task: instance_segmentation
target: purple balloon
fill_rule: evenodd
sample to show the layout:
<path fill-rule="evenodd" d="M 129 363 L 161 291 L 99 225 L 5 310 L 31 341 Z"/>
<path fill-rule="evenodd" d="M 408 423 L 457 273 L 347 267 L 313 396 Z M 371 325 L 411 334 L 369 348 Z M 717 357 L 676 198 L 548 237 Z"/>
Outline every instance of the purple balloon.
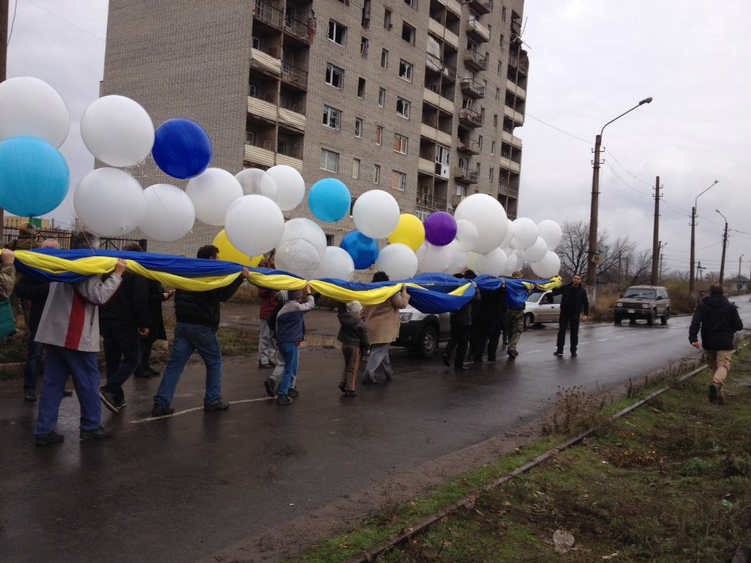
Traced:
<path fill-rule="evenodd" d="M 445 246 L 451 243 L 457 235 L 457 223 L 453 216 L 446 212 L 439 211 L 431 214 L 424 220 L 425 236 L 426 240 L 433 246 Z"/>

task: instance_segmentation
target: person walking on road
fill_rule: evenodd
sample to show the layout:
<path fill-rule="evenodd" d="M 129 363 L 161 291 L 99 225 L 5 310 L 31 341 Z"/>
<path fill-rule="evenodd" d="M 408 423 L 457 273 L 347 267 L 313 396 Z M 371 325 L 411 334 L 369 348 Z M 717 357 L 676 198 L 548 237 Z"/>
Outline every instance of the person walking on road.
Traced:
<path fill-rule="evenodd" d="M 286 405 L 293 403 L 290 390 L 297 387 L 292 387 L 292 381 L 296 383 L 299 366 L 299 347 L 304 338 L 305 329 L 303 315 L 315 307 L 315 301 L 309 281 L 305 288 L 306 296 L 305 301 L 301 303 L 302 291 L 288 291 L 288 298 L 277 313 L 275 324 L 275 332 L 277 345 L 284 362 L 284 371 L 277 392 L 277 404 Z"/>
<path fill-rule="evenodd" d="M 710 288 L 708 296 L 699 302 L 692 319 L 689 331 L 689 341 L 695 348 L 703 348 L 705 358 L 710 369 L 711 380 L 709 385 L 708 396 L 711 403 L 724 404 L 725 398 L 724 386 L 731 364 L 731 358 L 734 348 L 734 333 L 744 329 L 736 306 L 728 301 L 723 292 L 722 284 L 714 283 Z M 696 339 L 700 331 L 701 343 Z"/>
<path fill-rule="evenodd" d="M 175 311 L 177 322 L 174 332 L 173 348 L 157 392 L 152 410 L 152 416 L 165 416 L 174 413 L 171 403 L 184 368 L 193 352 L 198 351 L 206 365 L 206 388 L 204 398 L 204 411 L 223 411 L 229 408 L 229 403 L 222 401 L 221 389 L 222 369 L 222 361 L 221 348 L 216 334 L 220 323 L 220 309 L 221 303 L 231 298 L 250 273 L 247 268 L 243 268 L 239 276 L 230 284 L 221 288 L 201 292 L 178 290 L 175 295 Z M 198 250 L 197 255 L 199 259 L 219 260 L 219 249 L 212 245 L 205 245 Z"/>
<path fill-rule="evenodd" d="M 519 302 L 513 300 L 509 298 L 508 290 L 506 288 L 506 281 L 502 280 L 501 289 L 505 294 L 504 299 L 506 306 L 506 326 L 509 332 L 507 351 L 510 360 L 515 360 L 519 353 L 517 349 L 521 336 L 524 330 L 524 313 L 526 300 Z M 522 272 L 514 272 L 511 277 L 515 279 L 522 279 Z M 527 286 L 528 293 L 532 286 Z"/>
<path fill-rule="evenodd" d="M 371 352 L 368 359 L 362 383 L 367 385 L 378 384 L 375 374 L 376 369 L 382 364 L 386 378 L 389 382 L 393 376 L 393 370 L 390 363 L 389 352 L 389 346 L 398 338 L 400 326 L 400 309 L 406 307 L 409 301 L 406 284 L 403 284 L 400 292 L 396 293 L 389 299 L 379 304 L 364 307 L 364 318 L 368 331 L 371 347 Z M 380 271 L 375 273 L 372 282 L 378 282 L 390 281 L 386 273 Z"/>
<path fill-rule="evenodd" d="M 554 356 L 562 356 L 565 344 L 566 332 L 570 328 L 570 352 L 572 357 L 577 357 L 579 323 L 580 319 L 586 323 L 589 312 L 589 303 L 586 291 L 582 285 L 582 277 L 578 274 L 574 274 L 571 282 L 558 288 L 552 290 L 552 295 L 562 295 L 559 319 L 559 329 L 557 337 L 557 345 Z"/>
<path fill-rule="evenodd" d="M 448 368 L 451 364 L 451 357 L 456 349 L 456 355 L 454 362 L 454 370 L 461 371 L 469 369 L 465 364 L 465 359 L 469 348 L 470 340 L 475 329 L 475 313 L 479 311 L 480 294 L 475 285 L 475 293 L 472 299 L 459 309 L 450 313 L 450 336 L 445 351 L 442 356 L 442 361 Z M 463 275 L 457 273 L 454 277 L 472 280 L 476 277 L 472 270 L 467 270 Z M 482 353 L 480 351 L 480 362 Z"/>
<path fill-rule="evenodd" d="M 263 288 L 258 288 L 258 294 L 260 301 L 260 308 L 259 312 L 260 326 L 260 330 L 258 348 L 259 354 L 258 363 L 258 367 L 264 369 L 268 369 L 276 367 L 276 343 L 270 326 L 268 321 L 276 306 L 277 302 L 275 298 L 277 291 Z"/>
<path fill-rule="evenodd" d="M 113 431 L 101 426 L 101 406 L 99 392 L 100 375 L 97 363 L 97 353 L 99 349 L 99 307 L 111 299 L 120 286 L 128 263 L 124 260 L 118 259 L 113 273 L 104 281 L 97 276 L 92 276 L 82 281 L 71 283 L 55 282 L 51 284 L 36 336 L 37 341 L 46 345 L 46 358 L 42 388 L 39 400 L 37 424 L 34 432 L 37 446 L 63 442 L 64 436 L 56 432 L 59 408 L 68 376 L 72 375 L 81 410 L 80 425 L 80 436 L 81 440 L 104 439 L 110 437 Z M 99 247 L 99 238 L 90 233 L 81 231 L 71 239 L 71 249 L 93 249 Z"/>
<path fill-rule="evenodd" d="M 339 387 L 345 397 L 356 397 L 356 379 L 361 357 L 367 358 L 370 352 L 370 347 L 367 328 L 362 318 L 363 312 L 363 306 L 357 301 L 352 301 L 346 304 L 340 304 L 338 311 L 338 319 L 340 323 L 340 328 L 337 338 L 342 344 L 342 351 L 345 363 Z"/>

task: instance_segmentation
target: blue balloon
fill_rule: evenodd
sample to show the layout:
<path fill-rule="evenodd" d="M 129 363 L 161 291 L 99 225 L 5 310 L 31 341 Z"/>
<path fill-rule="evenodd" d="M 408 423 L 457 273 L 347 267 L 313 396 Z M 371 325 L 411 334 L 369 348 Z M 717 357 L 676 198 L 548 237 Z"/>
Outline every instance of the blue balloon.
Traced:
<path fill-rule="evenodd" d="M 331 178 L 327 178 L 318 181 L 311 187 L 308 198 L 308 204 L 314 216 L 320 220 L 326 222 L 336 222 L 344 218 L 349 212 L 351 204 L 351 195 L 347 186 L 339 180 Z"/>
<path fill-rule="evenodd" d="M 60 205 L 68 193 L 70 178 L 68 165 L 62 154 L 54 147 L 45 141 L 30 137 L 13 137 L 0 142 L 0 207 L 15 215 L 24 216 L 40 216 L 53 210 Z"/>
<path fill-rule="evenodd" d="M 360 231 L 356 230 L 344 236 L 340 245 L 352 258 L 356 269 L 361 270 L 367 269 L 376 262 L 379 254 L 379 250 L 377 242 L 373 239 L 364 235 Z"/>
<path fill-rule="evenodd" d="M 212 146 L 209 136 L 202 127 L 193 121 L 181 118 L 174 118 L 163 123 L 155 130 L 155 139 L 152 151 L 153 158 L 160 169 L 170 176 L 181 179 L 186 179 L 194 177 L 202 173 L 209 166 L 212 156 Z"/>

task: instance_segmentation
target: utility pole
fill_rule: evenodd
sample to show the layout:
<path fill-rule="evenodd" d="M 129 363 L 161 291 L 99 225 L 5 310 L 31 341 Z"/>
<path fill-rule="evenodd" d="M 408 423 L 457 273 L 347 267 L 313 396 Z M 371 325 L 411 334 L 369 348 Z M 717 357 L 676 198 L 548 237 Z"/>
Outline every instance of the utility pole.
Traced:
<path fill-rule="evenodd" d="M 740 285 L 741 281 L 741 271 L 742 259 L 745 255 L 746 254 L 742 254 L 739 258 L 739 263 L 738 278 L 738 282 Z"/>
<path fill-rule="evenodd" d="M 0 82 L 5 81 L 7 72 L 7 55 L 8 33 L 9 0 L 0 0 Z M 3 239 L 4 229 L 4 211 L 2 207 L 0 207 L 0 243 Z"/>
<path fill-rule="evenodd" d="M 721 263 L 719 282 L 722 285 L 724 281 L 724 274 L 725 266 L 726 252 L 728 232 L 728 224 L 727 220 L 723 214 L 718 210 L 715 211 L 722 216 L 725 221 L 725 224 L 723 238 L 722 254 Z"/>
<path fill-rule="evenodd" d="M 657 175 L 655 186 L 655 206 L 654 215 L 653 238 L 652 270 L 651 275 L 651 285 L 658 285 L 659 252 L 660 248 L 659 233 L 659 212 L 660 190 L 660 177 Z"/>
<path fill-rule="evenodd" d="M 698 198 L 720 181 L 716 179 L 713 184 L 712 184 L 696 196 L 694 206 L 692 207 L 691 222 L 691 238 L 690 257 L 689 280 L 689 294 L 693 294 L 695 278 L 694 274 L 695 254 L 695 232 L 697 212 Z"/>
<path fill-rule="evenodd" d="M 701 262 L 699 261 L 698 260 L 697 267 L 697 271 L 698 277 L 700 282 L 703 282 L 703 275 L 702 273 L 705 268 L 701 266 Z"/>
<path fill-rule="evenodd" d="M 663 273 L 663 254 L 662 250 L 666 245 L 667 247 L 667 243 L 663 244 L 660 240 L 659 245 L 659 283 L 662 284 Z M 658 284 L 654 284 L 652 285 L 656 285 Z"/>

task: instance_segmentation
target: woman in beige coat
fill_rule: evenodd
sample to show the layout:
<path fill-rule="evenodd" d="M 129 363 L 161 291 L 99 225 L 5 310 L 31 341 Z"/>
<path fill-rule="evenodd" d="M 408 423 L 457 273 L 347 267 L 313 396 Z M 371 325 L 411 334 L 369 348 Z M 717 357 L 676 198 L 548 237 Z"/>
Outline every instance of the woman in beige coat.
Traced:
<path fill-rule="evenodd" d="M 400 309 L 406 307 L 409 301 L 409 296 L 407 292 L 407 286 L 403 285 L 400 293 L 396 293 L 389 299 L 379 304 L 365 307 L 363 316 L 367 327 L 370 340 L 371 348 L 363 379 L 363 384 L 368 385 L 379 383 L 374 375 L 377 368 L 382 364 L 387 382 L 393 378 L 393 370 L 390 363 L 389 350 L 390 344 L 398 338 L 400 326 Z M 372 282 L 390 281 L 388 277 L 384 272 L 375 272 Z"/>

